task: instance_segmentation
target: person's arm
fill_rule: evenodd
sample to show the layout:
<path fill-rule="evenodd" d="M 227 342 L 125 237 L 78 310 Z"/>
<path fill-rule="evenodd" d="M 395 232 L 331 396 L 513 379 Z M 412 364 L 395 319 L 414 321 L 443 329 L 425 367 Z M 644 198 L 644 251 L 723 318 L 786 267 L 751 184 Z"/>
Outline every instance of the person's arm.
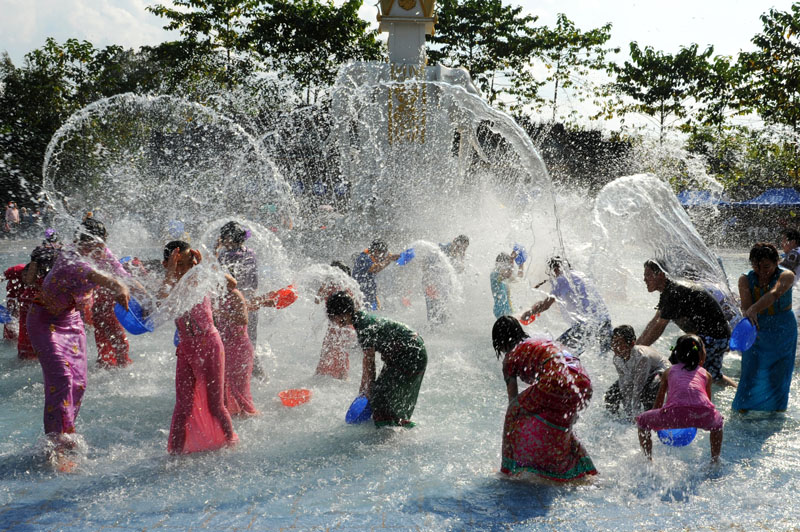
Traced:
<path fill-rule="evenodd" d="M 363 351 L 364 356 L 363 361 L 363 367 L 361 384 L 359 393 L 369 399 L 371 396 L 372 388 L 376 378 L 375 355 L 375 348 L 364 348 Z"/>
<path fill-rule="evenodd" d="M 670 320 L 668 320 L 661 318 L 661 311 L 657 309 L 657 312 L 645 328 L 640 337 L 636 340 L 635 344 L 638 345 L 650 346 L 659 338 L 666 328 Z"/>
<path fill-rule="evenodd" d="M 231 308 L 227 312 L 228 316 L 232 323 L 246 327 L 248 324 L 248 305 L 243 295 L 240 290 L 233 288 L 235 289 L 229 290 L 230 294 L 229 295 Z"/>
<path fill-rule="evenodd" d="M 772 288 L 757 301 L 748 307 L 744 312 L 744 316 L 751 320 L 754 325 L 758 326 L 757 318 L 757 314 L 765 310 L 771 305 L 775 303 L 780 297 L 792 287 L 795 277 L 791 271 L 786 270 L 780 274 L 778 281 Z"/>
<path fill-rule="evenodd" d="M 663 404 L 668 391 L 668 375 L 672 368 L 669 368 L 662 374 L 660 386 L 652 409 L 662 408 Z M 710 386 L 710 378 L 708 381 L 708 386 Z"/>
<path fill-rule="evenodd" d="M 738 288 L 740 297 L 741 305 L 741 310 L 743 314 L 753 303 L 752 299 L 752 295 L 749 287 L 749 283 L 746 275 L 740 275 L 738 282 Z"/>
<path fill-rule="evenodd" d="M 126 309 L 126 312 L 128 309 L 128 303 L 130 299 L 130 293 L 128 287 L 114 278 L 91 270 L 87 276 L 88 280 L 94 284 L 108 289 L 114 293 L 114 300 Z"/>
<path fill-rule="evenodd" d="M 391 262 L 395 261 L 400 258 L 400 254 L 389 254 L 381 261 L 373 261 L 372 266 L 368 269 L 369 273 L 375 274 L 381 271 L 388 266 Z"/>
<path fill-rule="evenodd" d="M 26 285 L 32 286 L 36 284 L 36 281 L 38 273 L 38 265 L 35 261 L 31 261 L 27 266 L 22 279 L 23 283 Z"/>
<path fill-rule="evenodd" d="M 531 309 L 526 312 L 522 315 L 522 319 L 525 320 L 529 319 L 533 315 L 540 314 L 540 313 L 549 309 L 556 301 L 555 297 L 549 295 L 547 298 L 534 304 Z"/>
<path fill-rule="evenodd" d="M 506 380 L 507 391 L 509 402 L 510 402 L 516 399 L 518 395 L 518 385 L 516 377 L 507 377 Z"/>
<path fill-rule="evenodd" d="M 711 375 L 708 371 L 703 368 L 706 374 L 706 390 L 709 400 L 711 400 L 712 396 L 712 383 L 713 379 Z"/>

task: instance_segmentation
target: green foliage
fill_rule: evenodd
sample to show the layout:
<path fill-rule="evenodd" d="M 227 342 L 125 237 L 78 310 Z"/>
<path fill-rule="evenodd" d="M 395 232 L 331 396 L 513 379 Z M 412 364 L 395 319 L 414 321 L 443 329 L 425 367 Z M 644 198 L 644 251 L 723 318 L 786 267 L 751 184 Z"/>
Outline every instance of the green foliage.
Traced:
<path fill-rule="evenodd" d="M 636 42 L 631 42 L 630 47 L 631 60 L 616 68 L 617 79 L 614 88 L 621 94 L 633 100 L 632 103 L 622 103 L 619 109 L 622 113 L 635 112 L 655 119 L 659 128 L 659 140 L 663 143 L 667 129 L 677 121 L 686 117 L 691 99 L 704 79 L 707 61 L 713 52 L 713 47 L 709 47 L 704 51 L 698 54 L 698 44 L 683 47 L 674 55 L 658 51 L 648 46 L 642 50 Z"/>
<path fill-rule="evenodd" d="M 432 62 L 451 67 L 463 67 L 467 69 L 490 103 L 505 103 L 497 99 L 503 93 L 531 98 L 535 91 L 530 88 L 542 85 L 527 72 L 528 59 L 535 47 L 534 28 L 530 25 L 536 21 L 536 17 L 521 14 L 523 8 L 504 5 L 502 0 L 445 0 L 437 4 L 438 21 L 434 35 L 428 38 L 431 44 L 428 55 Z"/>
<path fill-rule="evenodd" d="M 314 102 L 320 89 L 333 83 L 340 64 L 354 60 L 378 60 L 381 56 L 381 46 L 374 31 L 368 31 L 368 23 L 358 16 L 358 11 L 362 5 L 362 0 L 347 0 L 339 7 L 331 0 L 266 0 L 252 13 L 253 18 L 246 37 L 249 44 L 264 57 L 268 57 L 284 78 L 289 78 L 299 91 L 305 92 L 305 103 Z"/>
<path fill-rule="evenodd" d="M 611 24 L 584 32 L 575 27 L 574 23 L 563 14 L 559 14 L 555 28 L 540 27 L 536 30 L 537 46 L 533 55 L 543 61 L 548 73 L 546 81 L 553 84 L 552 99 L 536 98 L 534 108 L 541 110 L 545 107 L 552 108 L 552 121 L 557 119 L 559 91 L 569 89 L 575 98 L 582 101 L 594 91 L 590 87 L 588 79 L 589 74 L 596 71 L 611 72 L 612 66 L 605 60 L 608 54 L 619 52 L 619 48 L 604 47 L 611 36 Z"/>

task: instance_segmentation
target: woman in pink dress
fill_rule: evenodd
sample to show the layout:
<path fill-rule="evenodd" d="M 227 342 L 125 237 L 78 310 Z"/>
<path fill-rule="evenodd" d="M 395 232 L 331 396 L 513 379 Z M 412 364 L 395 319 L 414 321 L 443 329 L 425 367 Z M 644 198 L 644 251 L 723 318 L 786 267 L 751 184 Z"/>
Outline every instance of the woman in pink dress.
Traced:
<path fill-rule="evenodd" d="M 511 475 L 527 471 L 550 480 L 565 482 L 597 474 L 593 462 L 573 432 L 573 426 L 578 416 L 578 411 L 586 407 L 592 395 L 592 386 L 588 375 L 578 359 L 550 340 L 529 338 L 515 317 L 503 316 L 494 323 L 492 334 L 494 347 L 498 358 L 503 355 L 503 375 L 506 382 L 509 403 L 506 414 L 503 432 L 501 473 Z M 530 385 L 520 393 L 517 378 Z"/>
<path fill-rule="evenodd" d="M 84 325 L 78 309 L 91 294 L 94 287 L 105 287 L 113 293 L 115 301 L 127 308 L 130 295 L 127 287 L 116 279 L 97 270 L 86 257 L 105 247 L 101 235 L 102 223 L 94 222 L 81 224 L 77 235 L 76 248 L 61 250 L 50 271 L 44 279 L 41 291 L 35 298 L 26 319 L 31 342 L 43 370 L 45 399 L 44 422 L 45 433 L 56 443 L 56 452 L 62 452 L 74 444 L 65 435 L 75 432 L 75 422 L 86 386 L 87 361 L 86 354 L 86 339 Z"/>
<path fill-rule="evenodd" d="M 176 402 L 173 413 L 168 442 L 168 452 L 172 454 L 182 454 L 219 449 L 224 446 L 234 445 L 239 439 L 234 431 L 231 417 L 225 406 L 225 360 L 224 349 L 220 335 L 214 324 L 210 297 L 206 295 L 202 300 L 175 320 L 180 340 L 176 352 L 177 357 L 176 378 Z M 163 298 L 167 297 L 171 289 L 188 271 L 202 260 L 200 252 L 190 248 L 188 243 L 181 241 L 172 241 L 165 246 L 163 263 L 166 269 L 165 282 L 159 295 Z"/>
<path fill-rule="evenodd" d="M 225 405 L 231 415 L 238 416 L 246 416 L 258 414 L 251 395 L 250 384 L 253 369 L 254 357 L 254 350 L 247 331 L 248 321 L 248 305 L 242 293 L 234 287 L 229 287 L 229 291 L 222 300 L 215 311 L 215 320 L 224 346 L 225 356 Z"/>

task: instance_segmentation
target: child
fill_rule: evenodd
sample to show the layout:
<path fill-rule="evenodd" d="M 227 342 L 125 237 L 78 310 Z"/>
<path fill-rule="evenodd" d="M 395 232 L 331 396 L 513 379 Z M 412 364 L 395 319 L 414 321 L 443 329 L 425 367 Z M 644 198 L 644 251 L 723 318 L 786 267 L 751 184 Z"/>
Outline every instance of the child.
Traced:
<path fill-rule="evenodd" d="M 500 253 L 496 258 L 495 269 L 490 275 L 490 284 L 494 303 L 493 310 L 495 318 L 512 314 L 512 310 L 509 289 L 506 281 L 512 278 L 514 259 L 508 253 Z"/>
<path fill-rule="evenodd" d="M 180 339 L 177 349 L 176 386 L 176 401 L 171 424 L 168 442 L 168 452 L 172 454 L 186 454 L 194 452 L 213 450 L 238 443 L 238 437 L 234 431 L 230 415 L 224 404 L 225 392 L 224 348 L 219 333 L 214 324 L 210 297 L 206 295 L 202 300 L 175 320 Z M 164 299 L 185 274 L 202 260 L 202 255 L 183 241 L 172 241 L 165 246 L 163 263 L 166 270 L 166 275 L 159 297 Z"/>
<path fill-rule="evenodd" d="M 655 430 L 695 427 L 710 431 L 710 442 L 712 463 L 719 460 L 723 438 L 723 418 L 711 401 L 711 375 L 702 366 L 705 361 L 706 354 L 704 344 L 697 335 L 688 334 L 679 338 L 669 360 L 673 365 L 663 375 L 660 388 L 653 409 L 645 412 L 636 417 L 638 428 L 640 445 L 648 459 L 652 460 L 652 443 L 650 431 Z M 665 394 L 668 400 L 664 405 Z"/>
<path fill-rule="evenodd" d="M 356 345 L 357 341 L 355 330 L 351 327 L 338 327 L 330 321 L 323 342 L 319 362 L 314 374 L 324 375 L 343 380 L 347 379 L 349 368 L 349 351 Z M 331 295 L 340 291 L 345 291 L 353 298 L 353 294 L 338 279 L 332 275 L 324 281 L 317 294 L 315 302 L 327 302 Z M 332 261 L 331 267 L 338 268 L 350 278 L 351 273 L 350 268 L 338 261 Z"/>

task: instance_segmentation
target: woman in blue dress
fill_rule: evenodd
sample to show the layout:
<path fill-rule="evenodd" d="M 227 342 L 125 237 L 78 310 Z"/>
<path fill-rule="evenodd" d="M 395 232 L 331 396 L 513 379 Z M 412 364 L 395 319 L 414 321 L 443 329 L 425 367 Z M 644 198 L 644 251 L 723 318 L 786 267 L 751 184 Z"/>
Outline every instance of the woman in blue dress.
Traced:
<path fill-rule="evenodd" d="M 741 379 L 731 408 L 743 412 L 750 410 L 767 411 L 786 411 L 794 365 L 798 333 L 797 322 L 792 309 L 792 288 L 795 277 L 792 271 L 779 266 L 779 255 L 774 245 L 767 243 L 757 243 L 751 250 L 749 259 L 753 270 L 741 276 L 738 283 L 743 313 L 759 329 L 754 345 L 742 354 Z"/>

